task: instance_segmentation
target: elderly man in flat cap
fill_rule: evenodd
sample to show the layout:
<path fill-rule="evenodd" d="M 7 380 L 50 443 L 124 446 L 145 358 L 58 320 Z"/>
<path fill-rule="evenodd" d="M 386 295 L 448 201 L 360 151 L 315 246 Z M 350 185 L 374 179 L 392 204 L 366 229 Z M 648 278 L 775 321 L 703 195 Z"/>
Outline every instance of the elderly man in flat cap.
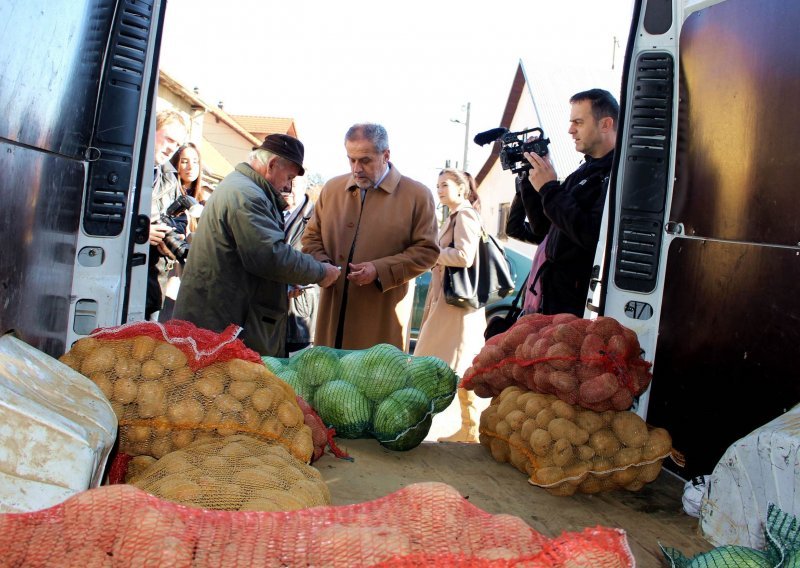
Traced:
<path fill-rule="evenodd" d="M 248 162 L 238 164 L 233 172 L 221 181 L 206 205 L 197 230 L 194 234 L 174 312 L 175 319 L 190 321 L 200 327 L 219 332 L 232 323 L 244 327 L 240 337 L 246 345 L 262 355 L 284 356 L 288 304 L 288 285 L 303 285 L 317 283 L 323 287 L 331 286 L 339 277 L 340 271 L 336 266 L 318 261 L 294 248 L 285 241 L 282 212 L 289 206 L 280 192 L 291 187 L 293 178 L 304 173 L 303 165 L 304 147 L 300 141 L 288 135 L 271 134 L 249 154 Z"/>

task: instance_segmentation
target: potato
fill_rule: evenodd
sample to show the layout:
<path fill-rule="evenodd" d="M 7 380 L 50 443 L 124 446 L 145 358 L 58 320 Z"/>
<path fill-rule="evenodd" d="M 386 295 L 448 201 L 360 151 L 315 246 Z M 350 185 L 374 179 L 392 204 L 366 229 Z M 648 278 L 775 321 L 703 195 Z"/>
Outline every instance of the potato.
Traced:
<path fill-rule="evenodd" d="M 615 319 L 608 317 L 598 317 L 589 324 L 586 329 L 586 334 L 598 334 L 605 342 L 612 336 L 616 334 L 622 333 L 622 327 Z"/>
<path fill-rule="evenodd" d="M 579 460 L 574 460 L 572 463 L 564 467 L 565 477 L 570 478 L 570 483 L 577 485 L 582 481 L 591 470 L 593 464 L 589 461 Z"/>
<path fill-rule="evenodd" d="M 551 454 L 551 450 L 554 442 L 553 438 L 546 429 L 537 428 L 532 433 L 529 439 L 530 446 L 535 454 L 539 456 L 545 456 Z"/>
<path fill-rule="evenodd" d="M 157 461 L 154 457 L 146 455 L 133 456 L 128 463 L 125 476 L 125 483 L 130 483 L 133 481 Z"/>
<path fill-rule="evenodd" d="M 508 444 L 504 441 L 497 438 L 492 438 L 490 445 L 490 450 L 493 458 L 498 462 L 503 463 L 508 461 L 510 452 Z"/>
<path fill-rule="evenodd" d="M 181 475 L 170 475 L 158 481 L 154 488 L 162 498 L 181 503 L 193 503 L 202 493 L 202 488 L 196 483 L 188 479 Z"/>
<path fill-rule="evenodd" d="M 174 370 L 169 374 L 170 380 L 174 385 L 181 385 L 193 382 L 195 377 L 194 378 L 194 373 L 190 367 L 186 366 Z"/>
<path fill-rule="evenodd" d="M 541 393 L 550 394 L 558 392 L 556 388 L 552 384 L 550 380 L 551 368 L 546 365 L 537 365 L 534 371 L 533 382 L 533 386 L 535 390 Z"/>
<path fill-rule="evenodd" d="M 510 425 L 504 420 L 500 420 L 497 425 L 496 432 L 497 435 L 507 441 L 512 432 Z"/>
<path fill-rule="evenodd" d="M 564 371 L 571 369 L 574 365 L 577 358 L 577 351 L 568 344 L 564 342 L 558 342 L 548 349 L 546 354 L 546 358 L 550 359 L 548 362 L 553 369 Z"/>
<path fill-rule="evenodd" d="M 129 442 L 135 443 L 147 441 L 152 437 L 152 429 L 148 426 L 134 425 L 125 428 L 125 434 Z"/>
<path fill-rule="evenodd" d="M 210 373 L 201 375 L 195 382 L 194 385 L 197 391 L 205 397 L 209 399 L 214 399 L 219 395 L 221 395 L 224 389 L 224 383 L 223 379 Z"/>
<path fill-rule="evenodd" d="M 600 415 L 592 411 L 584 411 L 576 413 L 575 422 L 577 426 L 591 434 L 597 431 L 605 426 L 605 422 Z"/>
<path fill-rule="evenodd" d="M 142 364 L 140 374 L 143 379 L 148 380 L 157 380 L 163 377 L 165 369 L 161 363 L 152 359 L 147 359 Z"/>
<path fill-rule="evenodd" d="M 214 399 L 214 405 L 224 413 L 237 413 L 242 412 L 244 408 L 241 402 L 231 395 L 223 393 L 217 395 Z"/>
<path fill-rule="evenodd" d="M 518 395 L 517 392 L 507 389 L 501 394 L 505 395 L 500 400 L 497 411 L 501 419 L 505 419 L 510 412 L 517 409 L 516 399 Z"/>
<path fill-rule="evenodd" d="M 556 439 L 552 451 L 552 456 L 554 464 L 562 468 L 572 463 L 575 459 L 575 454 L 573 445 L 566 438 Z"/>
<path fill-rule="evenodd" d="M 578 491 L 585 494 L 593 494 L 598 493 L 602 491 L 602 486 L 599 478 L 593 475 L 589 475 L 583 479 L 578 487 Z"/>
<path fill-rule="evenodd" d="M 216 431 L 222 438 L 242 433 L 242 425 L 236 416 L 232 414 L 223 414 L 222 421 L 216 426 Z"/>
<path fill-rule="evenodd" d="M 642 462 L 641 455 L 642 453 L 641 448 L 632 448 L 626 447 L 620 449 L 614 457 L 615 466 L 626 466 L 638 464 Z"/>
<path fill-rule="evenodd" d="M 609 398 L 616 392 L 619 387 L 619 382 L 616 376 L 611 373 L 603 373 L 593 378 L 583 381 L 579 388 L 579 401 L 582 403 L 598 403 Z"/>
<path fill-rule="evenodd" d="M 150 358 L 158 342 L 149 336 L 136 336 L 131 342 L 130 349 L 131 357 L 137 361 L 142 362 Z"/>
<path fill-rule="evenodd" d="M 138 360 L 131 358 L 119 358 L 114 365 L 113 371 L 118 379 L 137 379 L 141 374 L 141 364 Z"/>
<path fill-rule="evenodd" d="M 588 441 L 590 446 L 595 450 L 597 456 L 607 458 L 611 458 L 619 451 L 622 446 L 618 438 L 610 430 L 602 429 L 591 434 Z"/>
<path fill-rule="evenodd" d="M 259 388 L 253 392 L 250 399 L 254 409 L 260 412 L 264 412 L 269 411 L 275 401 L 275 394 L 270 388 Z"/>
<path fill-rule="evenodd" d="M 611 472 L 615 467 L 614 461 L 612 457 L 601 457 L 596 455 L 592 461 L 592 470 L 598 478 L 604 478 L 610 476 Z"/>
<path fill-rule="evenodd" d="M 563 418 L 555 418 L 548 424 L 548 430 L 555 441 L 562 438 L 567 439 L 570 443 L 576 446 L 585 444 L 589 439 L 589 433 L 579 428 L 575 423 Z"/>
<path fill-rule="evenodd" d="M 200 403 L 193 399 L 187 398 L 170 405 L 167 411 L 167 416 L 173 424 L 184 425 L 197 425 L 203 420 L 205 413 L 205 409 Z"/>
<path fill-rule="evenodd" d="M 660 460 L 652 463 L 639 466 L 637 480 L 645 483 L 649 483 L 655 480 L 660 474 L 662 467 L 662 461 Z"/>
<path fill-rule="evenodd" d="M 157 381 L 147 381 L 139 384 L 136 400 L 138 413 L 141 418 L 151 418 L 164 415 L 166 410 L 165 386 Z"/>
<path fill-rule="evenodd" d="M 552 337 L 555 342 L 559 343 L 563 342 L 573 349 L 577 350 L 580 349 L 584 333 L 571 326 L 570 324 L 564 323 L 565 324 L 556 325 L 555 330 Z"/>
<path fill-rule="evenodd" d="M 529 463 L 527 458 L 521 450 L 523 446 L 522 440 L 518 431 L 511 434 L 509 441 L 509 462 L 520 471 L 526 472 Z"/>
<path fill-rule="evenodd" d="M 529 418 L 524 421 L 520 430 L 520 434 L 522 439 L 526 441 L 530 440 L 531 435 L 537 428 L 535 420 Z"/>
<path fill-rule="evenodd" d="M 223 364 L 226 373 L 231 380 L 248 381 L 254 381 L 267 377 L 268 370 L 263 364 L 252 362 L 237 358 L 229 360 Z"/>
<path fill-rule="evenodd" d="M 637 479 L 638 475 L 637 467 L 628 467 L 624 469 L 615 471 L 611 475 L 610 479 L 619 487 L 623 487 L 631 483 Z"/>
<path fill-rule="evenodd" d="M 542 409 L 537 415 L 535 419 L 536 424 L 540 428 L 547 429 L 549 424 L 552 420 L 556 418 L 555 412 L 551 408 L 547 407 L 549 408 Z"/>
<path fill-rule="evenodd" d="M 292 428 L 297 426 L 303 422 L 303 415 L 296 403 L 291 402 L 287 400 L 281 403 L 277 408 L 276 415 L 279 421 L 287 428 Z"/>
<path fill-rule="evenodd" d="M 557 417 L 563 418 L 574 423 L 577 412 L 572 406 L 561 400 L 557 400 L 552 402 L 551 407 Z"/>
<path fill-rule="evenodd" d="M 292 494 L 295 494 L 310 505 L 331 505 L 331 498 L 329 490 L 322 478 L 316 481 L 305 479 L 296 482 L 291 489 Z"/>
<path fill-rule="evenodd" d="M 555 466 L 547 467 L 537 469 L 533 477 L 537 483 L 545 486 L 554 484 L 564 479 L 565 476 L 564 471 L 561 467 Z"/>
<path fill-rule="evenodd" d="M 630 391 L 624 387 L 620 387 L 612 396 L 610 400 L 613 409 L 621 411 L 629 410 L 633 403 L 633 397 Z"/>
<path fill-rule="evenodd" d="M 262 466 L 257 468 L 246 469 L 236 472 L 232 477 L 232 482 L 254 488 L 274 487 L 276 480 L 281 477 L 281 471 L 276 469 Z"/>
<path fill-rule="evenodd" d="M 553 387 L 562 392 L 573 392 L 577 390 L 579 386 L 579 382 L 576 376 L 571 373 L 569 373 L 562 371 L 554 371 L 549 375 L 549 380 Z"/>
<path fill-rule="evenodd" d="M 191 430 L 176 430 L 170 434 L 170 439 L 171 437 L 173 447 L 177 450 L 185 447 L 194 441 L 195 437 L 195 432 Z"/>
<path fill-rule="evenodd" d="M 665 457 L 670 454 L 672 447 L 672 440 L 667 430 L 660 428 L 655 428 L 649 432 L 649 436 L 642 448 L 642 460 L 649 461 L 658 458 Z"/>
<path fill-rule="evenodd" d="M 163 457 L 173 451 L 173 446 L 171 438 L 168 436 L 163 437 L 156 437 L 151 442 L 150 451 L 150 455 L 158 459 Z"/>
<path fill-rule="evenodd" d="M 174 370 L 183 367 L 187 364 L 187 357 L 180 349 L 168 343 L 159 343 L 155 348 L 152 355 L 153 359 L 161 364 L 165 369 Z"/>
<path fill-rule="evenodd" d="M 138 393 L 138 385 L 131 379 L 119 379 L 114 383 L 113 390 L 113 399 L 123 404 L 128 404 L 133 402 L 136 400 Z"/>
<path fill-rule="evenodd" d="M 88 353 L 82 361 L 80 367 L 80 371 L 83 375 L 88 376 L 94 373 L 110 371 L 116 363 L 117 357 L 113 349 L 108 346 L 102 345 Z"/>
<path fill-rule="evenodd" d="M 88 377 L 102 392 L 107 399 L 111 399 L 113 396 L 113 392 L 114 386 L 112 382 L 109 378 L 106 373 L 98 372 L 94 373 Z"/>
<path fill-rule="evenodd" d="M 522 428 L 523 423 L 526 421 L 527 417 L 523 410 L 515 409 L 510 412 L 506 415 L 505 420 L 509 425 L 513 432 L 519 432 Z"/>
<path fill-rule="evenodd" d="M 254 431 L 258 430 L 261 423 L 262 418 L 261 414 L 251 407 L 246 407 L 242 413 L 241 416 L 244 423 L 248 428 Z"/>
<path fill-rule="evenodd" d="M 547 487 L 546 489 L 551 495 L 558 496 L 570 496 L 574 494 L 577 490 L 577 485 L 569 483 L 564 483 L 551 487 Z"/>
<path fill-rule="evenodd" d="M 228 385 L 227 392 L 238 400 L 243 401 L 253 393 L 258 386 L 257 382 L 241 380 L 234 380 Z"/>
<path fill-rule="evenodd" d="M 605 342 L 599 335 L 593 334 L 588 334 L 584 336 L 580 349 L 580 358 L 582 362 L 588 363 L 597 360 L 601 357 L 601 352 L 605 351 Z"/>
<path fill-rule="evenodd" d="M 596 454 L 595 450 L 591 446 L 585 445 L 581 445 L 577 447 L 577 455 L 580 460 L 585 461 L 591 461 Z"/>
<path fill-rule="evenodd" d="M 284 426 L 275 416 L 270 416 L 261 423 L 260 430 L 261 434 L 271 439 L 277 440 L 283 436 L 284 432 Z"/>
<path fill-rule="evenodd" d="M 549 349 L 553 347 L 554 343 L 552 339 L 548 337 L 542 337 L 534 343 L 531 352 L 531 359 L 538 359 L 546 357 Z"/>
<path fill-rule="evenodd" d="M 530 393 L 534 395 L 526 403 L 524 411 L 529 418 L 535 418 L 541 410 L 549 406 L 549 402 L 546 396 L 538 393 Z"/>
<path fill-rule="evenodd" d="M 614 433 L 625 446 L 635 448 L 640 448 L 647 442 L 649 435 L 646 423 L 643 419 L 633 412 L 626 411 L 620 412 L 612 419 L 611 426 Z"/>
<path fill-rule="evenodd" d="M 537 398 L 538 394 L 534 392 L 528 391 L 520 394 L 517 398 L 517 409 L 525 412 L 528 402 Z"/>

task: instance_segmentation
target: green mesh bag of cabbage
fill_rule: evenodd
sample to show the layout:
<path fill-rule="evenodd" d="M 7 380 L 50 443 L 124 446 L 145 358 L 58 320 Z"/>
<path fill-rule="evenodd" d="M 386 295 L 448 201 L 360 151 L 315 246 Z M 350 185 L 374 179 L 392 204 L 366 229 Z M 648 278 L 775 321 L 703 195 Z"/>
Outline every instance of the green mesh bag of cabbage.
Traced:
<path fill-rule="evenodd" d="M 717 547 L 708 552 L 688 558 L 675 549 L 659 545 L 671 568 L 800 568 L 800 526 L 796 517 L 784 512 L 771 502 L 768 506 L 767 517 L 764 529 L 766 550 L 759 550 L 745 546 L 731 545 Z"/>
<path fill-rule="evenodd" d="M 414 357 L 391 345 L 379 344 L 365 350 L 339 350 L 323 346 L 308 348 L 286 359 L 263 357 L 263 362 L 276 375 L 293 387 L 297 394 L 309 403 L 327 426 L 335 429 L 337 436 L 344 438 L 374 437 L 384 446 L 393 450 L 409 450 L 420 444 L 429 431 L 433 416 L 448 407 L 456 392 L 458 377 L 444 361 L 433 356 Z"/>

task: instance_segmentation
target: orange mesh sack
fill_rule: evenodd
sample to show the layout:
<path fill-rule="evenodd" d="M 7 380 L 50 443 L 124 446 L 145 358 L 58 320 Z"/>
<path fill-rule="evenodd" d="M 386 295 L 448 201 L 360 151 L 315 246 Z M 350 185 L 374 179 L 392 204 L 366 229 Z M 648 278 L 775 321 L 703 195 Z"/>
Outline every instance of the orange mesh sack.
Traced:
<path fill-rule="evenodd" d="M 294 388 L 297 393 L 312 406 L 326 425 L 333 428 L 338 436 L 346 438 L 374 437 L 384 446 L 393 450 L 409 450 L 420 444 L 429 431 L 433 416 L 448 407 L 455 394 L 458 378 L 452 369 L 442 360 L 432 356 L 412 357 L 392 345 L 379 344 L 365 350 L 338 350 L 326 347 L 311 347 L 287 359 L 263 358 L 265 365 Z"/>
<path fill-rule="evenodd" d="M 486 398 L 496 396 L 508 386 L 516 385 L 535 392 L 554 395 L 566 402 L 599 412 L 607 410 L 626 410 L 631 407 L 634 397 L 643 393 L 651 381 L 650 364 L 642 359 L 640 346 L 635 332 L 621 325 L 614 318 L 600 317 L 593 320 L 580 319 L 570 313 L 551 316 L 533 314 L 521 317 L 508 331 L 490 338 L 465 374 L 461 387 L 474 390 L 477 395 Z"/>
<path fill-rule="evenodd" d="M 491 515 L 470 504 L 452 487 L 439 483 L 414 484 L 385 497 L 362 504 L 284 512 L 238 512 L 205 510 L 187 507 L 159 499 L 128 485 L 103 486 L 80 494 L 55 507 L 34 513 L 0 515 L 0 547 L 5 565 L 32 568 L 56 566 L 109 566 L 113 566 L 236 567 L 323 566 L 442 566 L 551 568 L 561 566 L 604 568 L 632 567 L 634 563 L 623 530 L 598 527 L 549 539 L 533 530 L 522 519 L 509 515 Z"/>
<path fill-rule="evenodd" d="M 554 396 L 525 391 L 517 387 L 508 387 L 491 402 L 480 418 L 480 442 L 488 448 L 496 461 L 509 463 L 529 476 L 530 483 L 544 488 L 553 495 L 570 495 L 576 492 L 591 493 L 624 488 L 636 492 L 659 476 L 664 459 L 672 454 L 672 439 L 664 428 L 650 428 L 638 415 L 629 411 L 606 411 L 599 413 L 568 404 Z"/>
<path fill-rule="evenodd" d="M 131 484 L 158 497 L 186 505 L 208 509 L 276 511 L 293 510 L 331 504 L 329 491 L 318 470 L 297 460 L 282 445 L 267 442 L 243 435 L 234 435 L 222 439 L 194 442 L 183 449 L 167 454 L 131 479 Z"/>
<path fill-rule="evenodd" d="M 172 321 L 166 324 L 143 322 L 94 331 L 89 337 L 79 340 L 60 360 L 95 382 L 109 399 L 119 421 L 119 451 L 132 456 L 146 455 L 160 458 L 197 440 L 208 440 L 240 433 L 283 444 L 297 458 L 307 463 L 313 452 L 311 430 L 306 426 L 293 389 L 264 366 L 259 356 L 235 338 L 239 330 L 233 326 L 221 334 L 199 329 L 189 323 Z"/>

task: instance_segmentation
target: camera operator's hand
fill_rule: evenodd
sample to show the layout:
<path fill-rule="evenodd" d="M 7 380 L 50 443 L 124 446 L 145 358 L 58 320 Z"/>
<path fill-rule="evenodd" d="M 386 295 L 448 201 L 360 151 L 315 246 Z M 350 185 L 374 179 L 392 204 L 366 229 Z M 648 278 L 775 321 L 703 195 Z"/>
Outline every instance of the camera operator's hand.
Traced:
<path fill-rule="evenodd" d="M 532 167 L 528 174 L 528 177 L 534 189 L 538 192 L 548 182 L 557 180 L 555 170 L 548 156 L 542 157 L 535 153 L 524 152 L 523 156 L 528 160 Z"/>
<path fill-rule="evenodd" d="M 334 265 L 325 263 L 324 265 L 325 269 L 325 274 L 323 278 L 319 283 L 320 287 L 326 288 L 332 286 L 338 279 L 341 273 L 340 268 Z"/>
<path fill-rule="evenodd" d="M 163 240 L 166 235 L 174 229 L 168 225 L 157 222 L 151 222 L 150 226 L 149 239 L 150 244 L 154 246 L 158 246 L 163 243 Z"/>

